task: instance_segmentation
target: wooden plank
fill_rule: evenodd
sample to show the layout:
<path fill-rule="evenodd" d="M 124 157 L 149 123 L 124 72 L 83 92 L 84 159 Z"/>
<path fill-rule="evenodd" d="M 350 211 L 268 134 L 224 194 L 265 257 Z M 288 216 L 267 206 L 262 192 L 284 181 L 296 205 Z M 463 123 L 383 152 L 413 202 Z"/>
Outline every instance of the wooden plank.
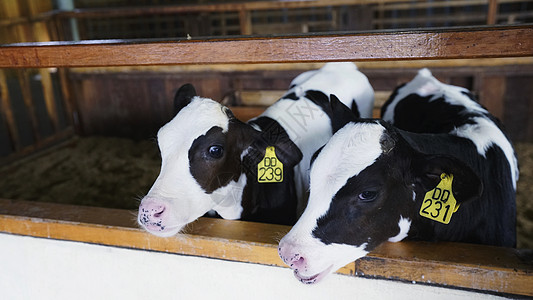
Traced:
<path fill-rule="evenodd" d="M 157 251 L 279 266 L 286 267 L 279 258 L 277 252 L 278 241 L 291 228 L 287 226 L 206 218 L 201 218 L 190 225 L 186 233 L 170 238 L 160 238 L 149 234 L 137 228 L 131 211 L 93 207 L 87 207 L 0 199 L 0 232 L 107 245 Z M 501 293 L 533 296 L 533 260 L 524 252 L 513 249 L 464 244 L 444 243 L 403 242 L 399 243 L 385 243 L 367 256 L 339 270 L 341 274 L 384 278 L 459 287 Z"/>
<path fill-rule="evenodd" d="M 487 21 L 486 24 L 488 25 L 492 25 L 496 24 L 499 9 L 499 5 L 498 0 L 489 0 L 488 7 L 487 17 Z"/>
<path fill-rule="evenodd" d="M 17 76 L 23 101 L 27 110 L 31 124 L 32 131 L 33 137 L 37 143 L 41 140 L 41 135 L 39 130 L 39 126 L 35 107 L 34 102 L 31 91 L 30 80 L 30 74 L 29 70 L 23 69 L 19 69 L 17 72 Z"/>
<path fill-rule="evenodd" d="M 235 116 L 235 117 L 244 122 L 245 122 L 259 115 L 264 112 L 265 108 L 264 106 L 254 106 L 250 107 L 240 106 L 232 106 L 234 107 L 230 107 Z"/>
<path fill-rule="evenodd" d="M 41 77 L 41 83 L 45 104 L 47 115 L 51 122 L 54 132 L 57 132 L 59 129 L 59 117 L 56 103 L 55 101 L 53 88 L 52 79 L 49 69 L 42 68 L 38 71 Z"/>
<path fill-rule="evenodd" d="M 239 19 L 240 31 L 241 35 L 250 35 L 252 34 L 252 30 L 251 11 L 241 10 L 239 12 Z"/>
<path fill-rule="evenodd" d="M 227 3 L 218 3 L 191 5 L 177 5 L 155 6 L 115 8 L 96 8 L 78 9 L 71 11 L 62 11 L 56 12 L 56 16 L 63 18 L 104 18 L 133 16 L 159 14 L 172 14 L 189 13 L 212 12 L 254 11 L 288 9 L 311 8 L 350 5 L 363 5 L 381 3 L 385 1 L 381 0 L 295 0 L 293 1 L 254 1 Z M 405 0 L 387 0 L 386 3 L 405 2 Z M 425 0 L 416 0 L 420 2 L 425 2 Z"/>
<path fill-rule="evenodd" d="M 498 0 L 489 0 L 489 7 L 487 13 L 487 25 L 492 25 L 496 24 L 496 20 L 498 19 L 498 15 L 499 5 Z"/>
<path fill-rule="evenodd" d="M 383 278 L 449 286 L 455 286 L 471 289 L 522 295 L 533 296 L 533 250 L 522 250 L 469 244 L 451 243 L 406 242 L 398 243 L 385 243 L 373 251 L 368 257 L 356 261 L 356 274 L 377 278 Z"/>
<path fill-rule="evenodd" d="M 73 127 L 76 133 L 81 133 L 81 126 L 79 122 L 78 111 L 76 102 L 73 98 L 73 94 L 71 90 L 71 82 L 68 78 L 68 74 L 70 70 L 63 68 L 58 68 L 58 76 L 60 84 L 61 92 L 62 97 L 65 108 L 67 118 L 67 122 Z"/>
<path fill-rule="evenodd" d="M 240 91 L 240 96 L 242 105 L 254 105 L 267 106 L 271 105 L 283 96 L 286 92 L 286 90 L 256 90 L 252 91 L 248 90 Z"/>
<path fill-rule="evenodd" d="M 0 113 L 5 121 L 6 122 L 7 128 L 12 145 L 13 150 L 17 151 L 21 148 L 21 144 L 18 130 L 13 112 L 8 88 L 5 73 L 5 71 L 0 69 Z"/>
<path fill-rule="evenodd" d="M 471 58 L 506 57 L 533 56 L 533 26 L 520 26 L 516 27 L 471 28 L 465 29 L 368 33 L 359 34 L 290 36 L 281 37 L 187 40 L 139 43 L 129 42 L 103 42 L 97 43 L 53 42 L 40 44 L 14 45 L 0 47 L 0 67 L 71 67 L 104 66 L 206 64 L 253 63 L 316 62 L 356 60 L 360 61 Z"/>
<path fill-rule="evenodd" d="M 479 85 L 480 91 L 479 97 L 482 105 L 486 107 L 494 116 L 501 120 L 505 119 L 504 118 L 505 111 L 506 77 L 503 75 L 489 75 L 485 76 L 481 76 Z"/>
<path fill-rule="evenodd" d="M 38 151 L 55 145 L 60 142 L 72 137 L 74 134 L 73 127 L 68 127 L 63 129 L 51 136 L 46 137 L 42 139 L 38 142 L 24 147 L 15 148 L 16 152 L 0 158 L 0 166 L 1 166 L 15 162 L 20 159 L 31 155 Z"/>

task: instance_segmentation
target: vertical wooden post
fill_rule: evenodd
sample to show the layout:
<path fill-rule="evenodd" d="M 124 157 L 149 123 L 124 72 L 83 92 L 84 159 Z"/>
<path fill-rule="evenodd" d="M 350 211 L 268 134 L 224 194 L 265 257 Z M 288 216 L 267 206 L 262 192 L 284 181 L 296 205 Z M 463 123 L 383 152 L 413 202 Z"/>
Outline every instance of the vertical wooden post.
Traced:
<path fill-rule="evenodd" d="M 68 78 L 69 70 L 64 68 L 59 68 L 58 72 L 60 83 L 62 96 L 64 101 L 65 108 L 67 116 L 67 122 L 74 127 L 75 133 L 80 134 L 81 132 L 81 125 L 79 121 L 78 113 L 78 109 L 74 100 L 73 93 L 72 94 L 70 83 Z"/>
<path fill-rule="evenodd" d="M 18 69 L 17 71 L 18 83 L 19 81 L 22 97 L 22 98 L 28 111 L 29 116 L 31 124 L 32 131 L 35 142 L 39 142 L 41 139 L 36 111 L 32 97 L 31 91 L 30 78 L 31 75 L 28 69 Z"/>
<path fill-rule="evenodd" d="M 498 11 L 499 9 L 499 5 L 498 0 L 489 0 L 488 6 L 487 19 L 487 25 L 492 25 L 496 24 L 497 20 Z"/>
<path fill-rule="evenodd" d="M 23 24 L 18 24 L 14 25 L 8 25 L 10 26 L 0 28 L 0 43 L 8 43 L 24 41 L 27 33 L 24 28 L 26 26 Z M 9 1 L 0 1 L 0 18 L 5 18 L 5 19 L 21 17 L 21 10 L 19 6 L 19 2 L 14 0 Z"/>
<path fill-rule="evenodd" d="M 47 112 L 52 124 L 54 131 L 59 131 L 59 122 L 57 108 L 54 97 L 52 81 L 51 75 L 49 69 L 39 69 L 44 98 Z M 30 16 L 32 16 L 51 10 L 52 6 L 50 1 L 32 0 L 27 0 Z M 39 42 L 50 41 L 50 35 L 44 22 L 36 22 L 32 24 L 34 39 Z"/>
<path fill-rule="evenodd" d="M 21 149 L 21 144 L 18 131 L 13 113 L 11 107 L 10 103 L 10 99 L 5 73 L 3 69 L 0 69 L 0 113 L 3 119 L 5 120 L 12 145 L 13 150 L 17 151 Z"/>
<path fill-rule="evenodd" d="M 242 7 L 239 11 L 239 19 L 241 35 L 252 35 L 252 31 L 251 12 L 243 8 Z"/>
<path fill-rule="evenodd" d="M 500 76 L 483 76 L 481 79 L 480 100 L 481 104 L 487 108 L 492 114 L 501 120 L 503 120 L 505 109 L 505 101 L 506 81 L 505 74 Z"/>
<path fill-rule="evenodd" d="M 385 16 L 385 4 L 382 0 L 382 2 L 379 2 L 378 7 L 378 24 L 377 29 L 383 29 L 384 27 L 384 21 L 383 23 Z"/>

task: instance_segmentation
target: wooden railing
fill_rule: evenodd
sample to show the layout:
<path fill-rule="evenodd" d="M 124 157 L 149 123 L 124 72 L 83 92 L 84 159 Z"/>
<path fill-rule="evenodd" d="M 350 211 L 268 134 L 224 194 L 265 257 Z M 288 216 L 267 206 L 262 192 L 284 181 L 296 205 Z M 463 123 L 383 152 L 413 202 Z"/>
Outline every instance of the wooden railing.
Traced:
<path fill-rule="evenodd" d="M 285 267 L 277 253 L 277 241 L 291 229 L 287 226 L 218 219 L 202 218 L 188 226 L 187 232 L 174 238 L 161 238 L 148 234 L 137 227 L 130 211 L 123 210 L 6 200 L 0 198 L 0 232 L 121 247 L 165 252 Z M 402 242 L 383 244 L 368 255 L 340 269 L 338 273 L 348 275 L 397 280 L 452 287 L 457 287 L 499 294 L 533 296 L 533 250 L 520 250 L 467 244 L 449 243 Z"/>
<path fill-rule="evenodd" d="M 46 12 L 27 17 L 16 17 L 0 20 L 0 26 L 11 26 L 36 22 L 52 22 L 73 19 L 83 20 L 88 19 L 100 19 L 149 16 L 180 15 L 199 13 L 237 13 L 239 33 L 244 36 L 254 33 L 254 26 L 263 24 L 252 24 L 252 13 L 267 11 L 308 9 L 309 8 L 321 8 L 350 6 L 355 7 L 372 6 L 372 10 L 366 11 L 371 15 L 375 15 L 370 22 L 375 29 L 384 28 L 386 24 L 402 22 L 401 19 L 384 17 L 386 13 L 394 10 L 399 11 L 413 9 L 436 9 L 444 7 L 453 8 L 472 6 L 487 6 L 487 10 L 482 15 L 477 14 L 475 18 L 481 24 L 493 25 L 498 23 L 499 19 L 511 16 L 505 16 L 499 13 L 499 4 L 525 2 L 521 0 L 474 0 L 466 1 L 462 0 L 444 1 L 421 1 L 391 0 L 330 0 L 300 1 L 254 1 L 248 2 L 193 4 L 189 5 L 167 5 L 163 6 L 83 8 L 70 11 L 63 11 L 59 10 Z M 404 23 L 415 23 L 436 21 L 435 16 L 425 17 L 411 16 Z M 473 16 L 469 15 L 468 19 L 463 17 L 462 21 L 473 20 Z M 451 21 L 454 16 L 446 16 L 447 21 Z M 334 30 L 343 30 L 334 25 Z"/>
<path fill-rule="evenodd" d="M 83 67 L 106 66 L 202 64 L 232 64 L 349 61 L 407 60 L 424 59 L 453 59 L 533 56 L 533 26 L 504 27 L 499 27 L 395 32 L 391 31 L 374 33 L 291 36 L 263 38 L 206 39 L 152 42 L 112 41 L 91 43 L 77 42 L 55 42 L 12 45 L 0 47 L 0 67 L 32 68 L 55 67 Z"/>

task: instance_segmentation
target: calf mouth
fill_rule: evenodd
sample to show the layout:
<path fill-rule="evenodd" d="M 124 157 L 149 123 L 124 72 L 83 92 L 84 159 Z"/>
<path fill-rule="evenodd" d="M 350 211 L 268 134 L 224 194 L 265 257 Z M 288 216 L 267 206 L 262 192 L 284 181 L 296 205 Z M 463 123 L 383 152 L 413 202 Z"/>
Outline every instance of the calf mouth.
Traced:
<path fill-rule="evenodd" d="M 299 274 L 298 270 L 294 270 L 294 276 L 301 282 L 305 284 L 313 284 L 317 283 L 330 273 L 333 266 L 334 265 L 331 265 L 323 271 L 311 276 L 304 276 L 300 274 Z"/>
<path fill-rule="evenodd" d="M 161 237 L 168 237 L 172 236 L 176 234 L 181 230 L 182 226 L 174 225 L 176 226 L 163 226 L 157 222 L 145 222 L 147 223 L 142 222 L 141 225 L 148 233 Z"/>

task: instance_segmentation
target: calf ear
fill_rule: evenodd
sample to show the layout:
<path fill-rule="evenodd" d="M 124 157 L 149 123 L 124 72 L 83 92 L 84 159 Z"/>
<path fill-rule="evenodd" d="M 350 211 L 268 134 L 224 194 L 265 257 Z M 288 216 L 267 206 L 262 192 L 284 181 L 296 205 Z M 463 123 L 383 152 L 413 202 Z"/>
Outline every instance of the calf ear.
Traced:
<path fill-rule="evenodd" d="M 330 97 L 330 106 L 332 113 L 331 118 L 332 132 L 334 133 L 336 132 L 350 122 L 356 121 L 358 118 L 358 116 L 337 98 L 335 95 L 331 94 Z M 357 107 L 354 108 L 357 110 Z"/>
<path fill-rule="evenodd" d="M 259 117 L 252 122 L 260 126 L 263 130 L 259 131 L 253 129 L 256 135 L 255 135 L 248 151 L 251 152 L 249 157 L 253 159 L 253 164 L 256 166 L 263 158 L 265 156 L 266 148 L 270 146 L 275 146 L 275 153 L 277 157 L 284 165 L 284 167 L 291 168 L 300 162 L 303 157 L 301 150 L 298 147 L 290 138 L 285 130 L 279 123 L 274 121 L 269 118 Z"/>
<path fill-rule="evenodd" d="M 190 103 L 192 98 L 197 95 L 195 88 L 190 84 L 183 84 L 178 90 L 175 95 L 174 100 L 174 115 L 177 115 L 181 109 L 182 109 Z"/>
<path fill-rule="evenodd" d="M 468 166 L 463 162 L 451 156 L 439 155 L 422 155 L 422 157 L 412 162 L 411 169 L 415 175 L 415 179 L 422 187 L 425 191 L 429 191 L 435 188 L 441 180 L 440 177 L 441 173 L 453 174 L 453 178 L 452 189 L 454 196 L 458 203 L 462 203 L 480 197 L 483 191 L 483 185 L 478 175 Z"/>

